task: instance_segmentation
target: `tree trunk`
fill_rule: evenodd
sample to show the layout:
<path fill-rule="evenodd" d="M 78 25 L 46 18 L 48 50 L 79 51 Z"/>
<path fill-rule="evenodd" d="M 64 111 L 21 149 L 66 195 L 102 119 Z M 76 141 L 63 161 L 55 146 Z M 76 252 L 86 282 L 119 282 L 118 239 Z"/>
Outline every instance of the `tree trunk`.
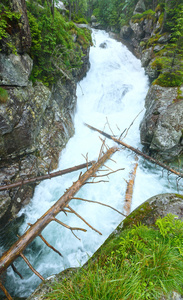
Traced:
<path fill-rule="evenodd" d="M 49 174 L 41 175 L 43 176 L 39 176 L 32 178 L 26 179 L 9 184 L 0 186 L 0 191 L 7 190 L 27 184 L 38 182 L 47 179 L 51 179 L 51 178 L 59 176 L 73 172 L 81 169 L 84 168 L 91 166 L 95 161 L 90 161 L 92 162 L 89 162 L 73 167 L 58 171 Z"/>
<path fill-rule="evenodd" d="M 13 262 L 18 256 L 22 256 L 22 253 L 27 246 L 34 240 L 51 221 L 57 221 L 61 223 L 59 220 L 55 219 L 55 216 L 67 206 L 74 196 L 82 186 L 90 177 L 94 176 L 97 171 L 112 154 L 118 150 L 118 148 L 114 147 L 108 150 L 100 159 L 75 182 L 73 184 L 65 193 L 50 209 L 27 230 L 9 250 L 4 253 L 0 259 L 0 274 L 4 272 Z"/>
<path fill-rule="evenodd" d="M 139 150 L 135 148 L 112 136 L 94 127 L 87 124 L 84 124 L 91 129 L 100 133 L 106 137 L 110 139 L 111 139 L 117 143 L 134 152 L 138 155 L 139 155 L 151 162 L 160 166 L 170 172 L 178 176 L 179 177 L 183 178 L 183 173 L 181 173 L 171 168 L 167 165 L 145 154 Z"/>
<path fill-rule="evenodd" d="M 127 181 L 127 186 L 125 195 L 124 212 L 127 215 L 129 215 L 131 211 L 131 206 L 133 194 L 134 183 L 135 181 L 136 171 L 138 166 L 138 162 L 135 163 L 135 164 L 135 165 L 129 177 L 130 177 L 128 183 Z M 137 155 L 136 158 L 136 162 L 138 160 L 138 159 Z"/>

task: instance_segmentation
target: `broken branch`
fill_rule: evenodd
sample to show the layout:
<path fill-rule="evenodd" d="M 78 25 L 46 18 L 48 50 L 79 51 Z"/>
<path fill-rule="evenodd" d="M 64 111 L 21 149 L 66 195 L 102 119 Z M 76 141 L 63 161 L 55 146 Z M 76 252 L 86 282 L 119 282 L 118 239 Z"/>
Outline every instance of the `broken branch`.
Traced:
<path fill-rule="evenodd" d="M 86 220 L 82 217 L 74 210 L 69 206 L 67 207 L 70 209 L 71 213 L 73 213 L 78 217 L 84 222 L 92 229 L 101 235 L 103 234 L 89 224 Z"/>
<path fill-rule="evenodd" d="M 133 189 L 135 180 L 136 172 L 138 166 L 138 162 L 137 162 L 136 162 L 134 167 L 131 173 L 130 172 L 130 177 L 128 183 L 127 181 L 127 186 L 125 196 L 124 211 L 128 216 L 130 213 L 131 209 L 131 205 L 133 193 Z M 135 159 L 137 161 L 138 159 L 137 155 Z"/>
<path fill-rule="evenodd" d="M 39 234 L 39 236 L 47 246 L 57 253 L 62 257 L 63 257 L 63 256 L 59 251 L 49 244 L 41 234 Z"/>
<path fill-rule="evenodd" d="M 88 166 L 91 166 L 95 161 L 88 162 L 87 160 L 87 163 L 81 164 L 80 165 L 69 168 L 55 172 L 32 178 L 27 179 L 10 184 L 5 185 L 1 186 L 0 187 L 0 191 L 7 190 L 11 188 L 13 188 L 27 184 L 33 183 L 47 179 L 51 179 L 51 178 L 55 177 L 69 173 L 76 171 L 83 168 L 88 168 Z"/>
<path fill-rule="evenodd" d="M 86 126 L 91 129 L 100 133 L 106 137 L 113 140 L 114 141 L 119 144 L 120 144 L 126 148 L 127 148 L 136 153 L 136 154 L 141 156 L 153 163 L 158 165 L 172 173 L 182 178 L 183 178 L 183 173 L 181 173 L 171 168 L 165 164 L 145 154 L 139 150 L 129 145 L 114 137 L 96 128 L 85 123 Z"/>
<path fill-rule="evenodd" d="M 125 217 L 126 217 L 126 215 L 122 213 L 113 207 L 109 205 L 96 201 L 94 201 L 86 199 L 75 197 L 73 197 L 73 199 L 78 200 L 89 202 L 99 204 L 110 208 L 117 212 Z"/>
<path fill-rule="evenodd" d="M 39 274 L 40 273 L 36 271 L 25 256 L 21 253 L 19 254 L 27 264 L 30 269 L 43 281 L 45 279 Z"/>
<path fill-rule="evenodd" d="M 42 231 L 53 219 L 58 213 L 62 211 L 71 200 L 78 191 L 89 178 L 93 176 L 96 172 L 112 154 L 119 150 L 117 147 L 112 147 L 89 169 L 75 182 L 73 184 L 59 199 L 55 204 L 28 229 L 11 247 L 10 249 L 3 253 L 2 257 L 0 259 L 0 274 L 6 270 L 8 266 L 12 264 L 12 263 L 34 239 L 35 237 L 39 235 Z"/>
<path fill-rule="evenodd" d="M 77 230 L 78 230 L 86 232 L 88 230 L 81 228 L 75 227 L 71 227 L 68 225 L 62 222 L 56 218 L 53 218 L 54 222 L 55 221 L 64 227 L 67 227 L 65 228 L 72 230 L 70 231 Z"/>

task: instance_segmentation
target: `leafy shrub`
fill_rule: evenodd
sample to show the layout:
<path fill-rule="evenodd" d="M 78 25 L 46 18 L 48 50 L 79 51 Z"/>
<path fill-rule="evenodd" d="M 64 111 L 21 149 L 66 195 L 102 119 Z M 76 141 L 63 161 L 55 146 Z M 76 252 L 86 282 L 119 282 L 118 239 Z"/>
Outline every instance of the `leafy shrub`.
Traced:
<path fill-rule="evenodd" d="M 7 41 L 7 39 L 9 35 L 13 29 L 13 27 L 19 26 L 18 23 L 18 22 L 20 18 L 20 14 L 16 12 L 11 12 L 10 8 L 1 4 L 0 5 L 0 12 L 1 10 L 0 19 L 0 43 L 4 43 L 7 45 L 11 52 L 16 53 L 16 50 L 15 45 L 14 45 L 10 42 Z M 1 48 L 0 50 L 1 52 Z"/>
<path fill-rule="evenodd" d="M 59 77 L 70 79 L 72 78 L 72 70 L 81 66 L 82 62 L 81 58 L 83 54 L 82 47 L 85 48 L 90 45 L 90 41 L 88 37 L 89 33 L 86 33 L 86 30 L 77 28 L 75 24 L 71 22 L 67 22 L 63 16 L 55 9 L 54 20 L 48 7 L 36 9 L 37 8 L 36 4 L 28 2 L 27 7 L 29 12 L 28 13 L 29 20 L 32 38 L 32 45 L 30 54 L 34 61 L 32 73 L 30 78 L 33 82 L 36 80 L 41 80 L 45 85 L 49 86 L 56 82 Z M 80 37 L 77 43 L 74 43 L 72 36 L 73 32 Z"/>
<path fill-rule="evenodd" d="M 131 17 L 133 18 L 131 18 L 134 23 L 137 22 L 141 21 L 146 18 L 149 19 L 155 18 L 154 17 L 155 15 L 155 11 L 154 11 L 150 9 L 146 11 L 141 14 L 136 14 Z"/>

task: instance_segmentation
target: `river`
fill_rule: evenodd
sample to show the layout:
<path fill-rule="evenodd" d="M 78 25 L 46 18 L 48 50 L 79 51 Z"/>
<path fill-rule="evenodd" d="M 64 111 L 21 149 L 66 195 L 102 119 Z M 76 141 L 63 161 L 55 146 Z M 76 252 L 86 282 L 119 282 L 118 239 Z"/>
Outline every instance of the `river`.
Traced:
<path fill-rule="evenodd" d="M 118 137 L 126 128 L 130 128 L 124 141 L 132 146 L 141 149 L 139 129 L 139 125 L 144 113 L 144 101 L 149 85 L 148 80 L 140 61 L 121 43 L 109 37 L 108 32 L 93 30 L 93 44 L 90 50 L 90 60 L 91 66 L 86 77 L 77 85 L 77 107 L 74 117 L 75 134 L 70 140 L 60 156 L 58 170 L 74 166 L 84 162 L 87 155 L 90 161 L 98 158 L 102 142 L 98 133 L 92 131 L 83 124 L 87 123 Z M 62 253 L 63 257 L 49 249 L 38 237 L 24 253 L 36 270 L 44 277 L 57 273 L 68 267 L 82 265 L 97 249 L 122 220 L 122 216 L 109 208 L 98 205 L 80 201 L 72 200 L 70 205 L 95 228 L 102 232 L 102 236 L 92 230 L 73 214 L 67 216 L 62 213 L 57 217 L 70 226 L 82 227 L 87 229 L 86 233 L 78 231 L 77 235 L 81 240 L 74 237 L 71 231 L 52 221 L 42 233 L 46 240 Z M 109 175 L 105 182 L 84 185 L 76 196 L 104 203 L 112 206 L 122 212 L 127 181 L 135 161 L 135 155 L 128 150 L 122 149 L 112 156 L 112 160 L 107 161 L 104 170 L 116 170 L 123 167 L 124 170 Z M 42 182 L 37 187 L 31 203 L 19 213 L 25 215 L 25 221 L 20 230 L 20 235 L 25 231 L 28 223 L 34 223 L 65 191 L 78 178 L 80 171 Z M 176 183 L 174 175 L 167 179 L 166 173 L 162 174 L 161 168 L 139 159 L 132 204 L 132 210 L 144 201 L 155 194 L 176 191 Z M 15 265 L 25 278 L 21 280 L 9 267 L 7 278 L 7 288 L 10 294 L 24 297 L 29 295 L 41 281 L 36 275 L 32 273 L 21 259 L 17 259 Z M 106 144 L 109 148 L 114 145 L 114 141 L 106 140 Z M 133 125 L 129 127 L 133 120 Z"/>

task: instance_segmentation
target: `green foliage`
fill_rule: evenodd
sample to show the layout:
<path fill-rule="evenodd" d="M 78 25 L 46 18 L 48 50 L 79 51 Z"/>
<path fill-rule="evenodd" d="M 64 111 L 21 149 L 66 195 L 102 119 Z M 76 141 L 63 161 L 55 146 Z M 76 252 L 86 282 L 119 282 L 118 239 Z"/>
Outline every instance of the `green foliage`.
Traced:
<path fill-rule="evenodd" d="M 131 17 L 133 18 L 131 18 L 134 23 L 137 22 L 139 22 L 145 19 L 145 18 L 148 19 L 153 19 L 155 15 L 155 11 L 154 11 L 150 9 L 146 11 L 141 14 L 136 14 Z"/>
<path fill-rule="evenodd" d="M 54 20 L 48 7 L 36 9 L 36 4 L 30 2 L 27 4 L 28 12 L 28 16 L 30 25 L 32 40 L 32 44 L 30 54 L 34 61 L 32 73 L 30 79 L 34 81 L 37 80 L 41 80 L 46 85 L 52 85 L 60 77 L 72 80 L 72 73 L 73 69 L 80 67 L 82 63 L 81 59 L 83 55 L 82 48 L 84 49 L 90 45 L 90 40 L 88 31 L 85 29 L 78 29 L 75 24 L 71 22 L 67 22 L 63 16 L 55 9 Z M 74 43 L 72 35 L 74 33 L 77 37 L 77 43 Z"/>
<path fill-rule="evenodd" d="M 4 89 L 0 87 L 0 103 L 6 103 L 8 99 L 8 94 L 7 90 Z"/>
<path fill-rule="evenodd" d="M 87 20 L 83 17 L 79 17 L 75 16 L 74 21 L 75 23 L 82 24 L 88 24 Z"/>
<path fill-rule="evenodd" d="M 13 28 L 14 27 L 18 26 L 18 22 L 20 18 L 20 17 L 19 13 L 15 12 L 11 12 L 10 8 L 1 4 L 0 5 L 0 42 L 5 43 L 7 45 L 11 52 L 16 53 L 16 49 L 14 45 L 10 42 L 8 43 L 7 39 Z M 0 50 L 1 52 L 1 48 Z"/>
<path fill-rule="evenodd" d="M 88 299 L 96 300 L 100 299 L 105 300 L 111 299 L 120 300 L 136 299 L 135 300 L 159 299 L 172 296 L 173 291 L 183 294 L 183 285 L 182 281 L 183 271 L 183 225 L 182 221 L 177 219 L 175 215 L 169 214 L 164 218 L 157 220 L 155 227 L 149 227 L 140 224 L 131 228 L 122 231 L 121 237 L 117 238 L 118 244 L 110 242 L 113 246 L 113 250 L 106 254 L 105 249 L 101 254 L 101 258 L 92 263 L 91 259 L 85 268 L 81 268 L 69 278 L 62 281 L 53 283 L 51 292 L 47 295 L 45 299 L 50 299 L 64 300 L 69 299 L 73 300 Z"/>

